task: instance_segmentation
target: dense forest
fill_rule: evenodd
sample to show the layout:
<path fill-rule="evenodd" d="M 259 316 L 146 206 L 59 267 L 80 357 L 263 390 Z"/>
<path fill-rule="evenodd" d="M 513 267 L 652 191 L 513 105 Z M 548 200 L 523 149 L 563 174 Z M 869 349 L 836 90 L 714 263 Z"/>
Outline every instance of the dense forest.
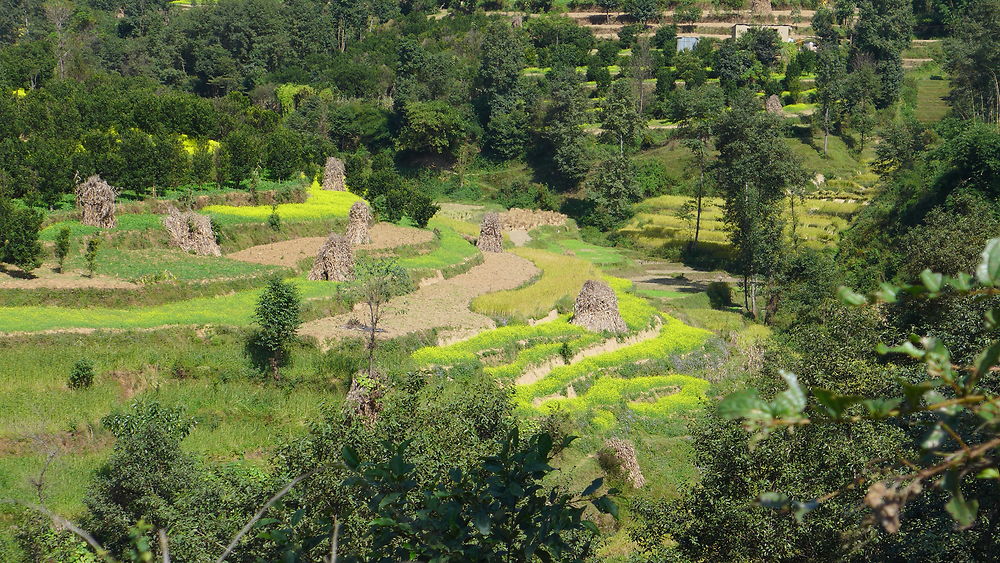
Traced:
<path fill-rule="evenodd" d="M 987 561 L 998 559 L 1000 346 L 1000 0 L 173 0 L 0 0 L 0 358 L 0 525 L 0 559 L 12 561 Z M 110 194 L 109 224 L 87 223 L 87 190 Z M 589 300 L 613 302 L 609 324 L 580 329 Z M 592 281 L 608 293 L 585 297 Z"/>

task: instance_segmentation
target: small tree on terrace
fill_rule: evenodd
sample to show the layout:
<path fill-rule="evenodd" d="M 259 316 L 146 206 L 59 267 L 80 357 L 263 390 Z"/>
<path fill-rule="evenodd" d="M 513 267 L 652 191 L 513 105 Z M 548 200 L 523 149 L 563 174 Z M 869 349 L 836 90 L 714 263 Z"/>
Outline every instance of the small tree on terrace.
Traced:
<path fill-rule="evenodd" d="M 57 235 L 55 246 L 54 253 L 57 260 L 60 273 L 62 273 L 65 259 L 69 253 L 70 247 L 70 229 L 67 227 L 63 227 Z"/>
<path fill-rule="evenodd" d="M 300 310 L 301 299 L 297 287 L 278 278 L 269 281 L 259 299 L 254 315 L 255 321 L 261 326 L 256 336 L 256 343 L 269 354 L 268 361 L 275 379 L 280 379 L 279 365 L 287 354 L 287 346 L 295 337 L 301 323 Z"/>
<path fill-rule="evenodd" d="M 379 324 L 385 312 L 385 307 L 390 299 L 405 292 L 410 286 L 410 279 L 405 269 L 394 259 L 369 259 L 360 260 L 355 267 L 355 281 L 351 290 L 357 301 L 364 304 L 367 308 L 369 339 L 367 346 L 368 352 L 368 374 L 373 373 L 377 340 L 376 336 Z"/>
<path fill-rule="evenodd" d="M 8 200 L 0 199 L 0 261 L 15 265 L 28 272 L 40 266 L 42 249 L 38 241 L 38 236 L 43 215 L 34 209 L 18 206 Z"/>

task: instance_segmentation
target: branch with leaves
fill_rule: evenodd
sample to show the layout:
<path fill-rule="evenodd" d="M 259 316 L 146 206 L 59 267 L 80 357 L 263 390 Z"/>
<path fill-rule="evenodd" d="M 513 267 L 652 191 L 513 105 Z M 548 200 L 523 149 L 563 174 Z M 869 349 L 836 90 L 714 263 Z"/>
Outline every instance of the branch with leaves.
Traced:
<path fill-rule="evenodd" d="M 974 525 L 980 510 L 980 499 L 966 497 L 962 488 L 973 480 L 1000 479 L 996 456 L 1000 443 L 1000 401 L 983 382 L 987 375 L 1000 371 L 1000 341 L 991 342 L 969 365 L 956 364 L 946 344 L 937 337 L 912 335 L 905 343 L 892 347 L 879 343 L 876 350 L 883 355 L 904 355 L 925 365 L 927 375 L 919 382 L 900 381 L 900 395 L 868 398 L 841 394 L 822 388 L 802 388 L 795 373 L 780 372 L 788 388 L 766 401 L 752 388 L 729 395 L 720 405 L 721 415 L 742 420 L 746 429 L 752 433 L 751 448 L 779 429 L 789 431 L 808 424 L 851 424 L 863 421 L 893 419 L 924 430 L 917 445 L 921 455 L 916 459 L 902 459 L 889 470 L 862 476 L 840 489 L 814 499 L 794 499 L 780 493 L 766 493 L 757 500 L 762 506 L 792 512 L 798 519 L 845 490 L 867 485 L 865 501 L 882 527 L 892 534 L 900 529 L 900 517 L 906 502 L 933 486 L 951 495 L 944 507 L 962 529 Z M 919 283 L 895 285 L 883 282 L 878 290 L 866 296 L 842 286 L 839 297 L 850 306 L 878 306 L 904 299 L 934 299 L 943 295 L 991 296 L 1000 294 L 1000 238 L 988 241 L 974 276 L 963 273 L 953 277 L 925 270 L 921 273 Z M 1000 308 L 987 312 L 983 321 L 988 329 L 1000 327 Z"/>

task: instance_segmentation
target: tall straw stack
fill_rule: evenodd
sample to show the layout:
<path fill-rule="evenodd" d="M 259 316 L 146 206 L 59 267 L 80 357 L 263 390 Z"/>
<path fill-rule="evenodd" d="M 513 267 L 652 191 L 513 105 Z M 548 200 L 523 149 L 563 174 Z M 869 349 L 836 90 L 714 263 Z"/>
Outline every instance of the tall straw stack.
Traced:
<path fill-rule="evenodd" d="M 167 214 L 163 219 L 164 225 L 171 237 L 173 244 L 188 252 L 192 252 L 199 255 L 221 256 L 221 248 L 217 242 L 209 217 L 192 211 L 180 212 L 171 204 L 167 209 Z"/>
<path fill-rule="evenodd" d="M 343 161 L 333 156 L 327 158 L 324 168 L 324 176 L 322 186 L 322 190 L 343 191 L 346 189 L 345 182 L 345 166 Z"/>
<path fill-rule="evenodd" d="M 635 488 L 642 488 L 646 483 L 644 476 L 638 463 L 636 451 L 634 445 L 629 441 L 618 438 L 611 438 L 605 442 L 606 455 L 611 456 L 614 465 L 617 465 L 618 472 Z"/>
<path fill-rule="evenodd" d="M 571 323 L 596 332 L 611 332 L 620 333 L 627 332 L 627 326 L 619 313 L 617 297 L 611 287 L 603 281 L 595 280 L 588 280 L 584 284 L 575 301 L 574 314 Z"/>
<path fill-rule="evenodd" d="M 77 205 L 81 208 L 81 223 L 85 225 L 94 226 L 102 228 L 114 228 L 117 223 L 115 212 L 115 201 L 118 194 L 118 189 L 112 186 L 102 179 L 98 174 L 91 176 L 76 186 L 75 191 Z"/>
<path fill-rule="evenodd" d="M 357 201 L 350 207 L 348 224 L 346 232 L 346 237 L 349 242 L 354 245 L 369 244 L 372 240 L 369 232 L 373 217 L 370 208 L 364 201 Z"/>
<path fill-rule="evenodd" d="M 503 251 L 502 244 L 502 229 L 498 214 L 494 212 L 484 214 L 481 226 L 480 236 L 477 241 L 477 247 L 483 252 L 491 252 L 498 253 Z"/>
<path fill-rule="evenodd" d="M 345 237 L 337 233 L 332 233 L 323 244 L 316 257 L 312 268 L 308 276 L 308 280 L 335 281 L 347 281 L 353 279 L 354 261 L 353 246 Z"/>

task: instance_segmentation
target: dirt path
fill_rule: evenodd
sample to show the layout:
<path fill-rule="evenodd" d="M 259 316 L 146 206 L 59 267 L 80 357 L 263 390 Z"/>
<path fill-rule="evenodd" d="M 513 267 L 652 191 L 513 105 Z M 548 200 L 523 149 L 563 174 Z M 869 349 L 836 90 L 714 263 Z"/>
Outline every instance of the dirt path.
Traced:
<path fill-rule="evenodd" d="M 530 261 L 509 253 L 485 253 L 483 263 L 458 276 L 421 287 L 415 292 L 392 299 L 380 325 L 386 331 L 379 334 L 381 338 L 391 338 L 432 328 L 448 329 L 438 337 L 443 341 L 453 342 L 495 327 L 493 319 L 471 311 L 468 306 L 475 297 L 484 294 L 519 287 L 540 272 Z M 365 319 L 363 310 L 357 307 L 354 312 L 304 323 L 299 332 L 300 335 L 315 337 L 321 342 L 331 339 L 364 336 L 365 332 L 344 327 L 352 318 L 361 322 Z"/>
<path fill-rule="evenodd" d="M 662 325 L 658 320 L 654 326 L 621 340 L 610 338 L 580 351 L 570 359 L 570 365 L 586 358 L 610 352 L 648 340 L 659 335 Z M 535 383 L 547 376 L 552 370 L 559 366 L 566 365 L 562 358 L 555 358 L 537 365 L 528 367 L 516 381 L 517 385 L 527 385 Z M 544 401 L 552 397 L 545 397 Z"/>
<path fill-rule="evenodd" d="M 259 264 L 295 267 L 303 258 L 313 258 L 327 237 L 304 237 L 295 239 L 251 247 L 228 255 L 232 259 Z M 433 232 L 386 223 L 378 223 L 371 228 L 372 243 L 358 246 L 359 249 L 372 250 L 394 248 L 401 246 L 424 244 L 433 240 Z"/>

